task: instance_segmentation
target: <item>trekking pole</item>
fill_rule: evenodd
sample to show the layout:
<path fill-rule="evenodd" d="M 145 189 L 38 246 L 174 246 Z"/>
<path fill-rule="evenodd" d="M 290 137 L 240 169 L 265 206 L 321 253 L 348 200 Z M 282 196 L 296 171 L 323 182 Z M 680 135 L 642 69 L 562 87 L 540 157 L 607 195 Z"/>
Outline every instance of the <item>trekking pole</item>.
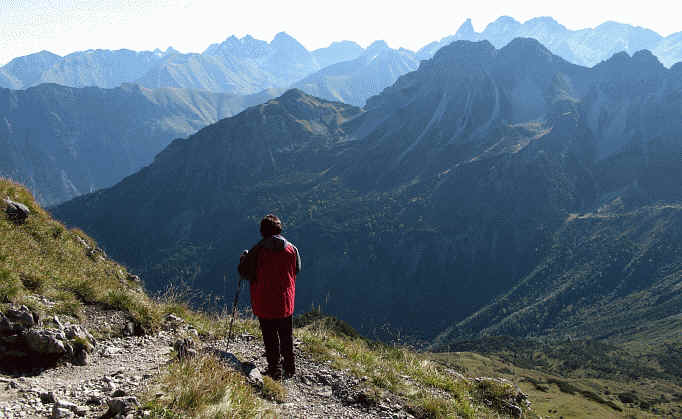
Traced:
<path fill-rule="evenodd" d="M 229 327 L 226 349 L 230 347 L 229 346 L 233 337 L 232 335 L 233 331 L 233 326 L 236 315 L 238 305 L 238 301 L 240 293 L 242 280 L 242 276 L 239 276 L 238 284 L 233 304 L 232 309 L 231 319 Z"/>

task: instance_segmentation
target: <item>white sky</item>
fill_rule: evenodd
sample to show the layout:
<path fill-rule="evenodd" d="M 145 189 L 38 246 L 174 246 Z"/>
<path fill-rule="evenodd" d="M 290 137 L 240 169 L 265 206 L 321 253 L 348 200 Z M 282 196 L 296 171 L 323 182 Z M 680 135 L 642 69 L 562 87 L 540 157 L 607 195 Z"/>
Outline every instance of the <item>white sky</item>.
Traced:
<path fill-rule="evenodd" d="M 0 66 L 13 58 L 42 50 L 48 50 L 61 55 L 90 48 L 148 50 L 172 46 L 182 52 L 202 52 L 210 43 L 220 42 L 233 34 L 239 37 L 250 34 L 256 38 L 270 41 L 277 32 L 286 31 L 310 50 L 329 45 L 332 41 L 346 39 L 355 41 L 364 47 L 376 39 L 384 39 L 392 48 L 403 47 L 415 50 L 432 41 L 454 33 L 467 16 L 471 18 L 477 32 L 501 15 L 509 15 L 522 22 L 536 16 L 551 16 L 570 29 L 593 27 L 609 20 L 650 28 L 665 36 L 682 30 L 676 1 L 649 0 L 645 2 L 586 0 L 553 1 L 549 0 L 471 0 L 465 1 L 401 0 L 278 0 L 272 1 L 236 0 L 0 0 Z"/>

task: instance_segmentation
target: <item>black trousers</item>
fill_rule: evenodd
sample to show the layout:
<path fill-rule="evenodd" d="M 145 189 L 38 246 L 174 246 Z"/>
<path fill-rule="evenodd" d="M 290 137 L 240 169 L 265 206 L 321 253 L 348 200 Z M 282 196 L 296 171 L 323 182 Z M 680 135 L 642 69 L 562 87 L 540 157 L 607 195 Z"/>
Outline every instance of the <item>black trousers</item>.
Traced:
<path fill-rule="evenodd" d="M 280 355 L 283 359 L 283 365 L 285 374 L 295 374 L 295 366 L 293 348 L 293 320 L 291 315 L 290 317 L 275 319 L 269 319 L 259 318 L 260 327 L 262 332 L 268 366 L 268 373 L 275 375 L 281 374 L 280 363 Z"/>

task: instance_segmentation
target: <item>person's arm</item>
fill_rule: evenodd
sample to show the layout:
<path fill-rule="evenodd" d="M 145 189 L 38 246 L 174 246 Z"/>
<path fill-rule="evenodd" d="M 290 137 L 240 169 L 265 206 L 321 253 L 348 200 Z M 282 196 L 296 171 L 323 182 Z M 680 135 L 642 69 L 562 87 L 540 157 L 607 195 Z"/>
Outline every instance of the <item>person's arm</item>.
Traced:
<path fill-rule="evenodd" d="M 240 256 L 240 262 L 238 266 L 238 271 L 241 276 L 248 279 L 250 281 L 256 280 L 257 264 L 258 253 L 260 242 L 251 249 L 251 250 L 244 253 Z"/>
<path fill-rule="evenodd" d="M 299 251 L 298 251 L 297 247 L 292 244 L 292 246 L 294 249 L 296 257 L 296 264 L 295 273 L 297 274 L 301 271 L 302 267 L 302 263 Z"/>

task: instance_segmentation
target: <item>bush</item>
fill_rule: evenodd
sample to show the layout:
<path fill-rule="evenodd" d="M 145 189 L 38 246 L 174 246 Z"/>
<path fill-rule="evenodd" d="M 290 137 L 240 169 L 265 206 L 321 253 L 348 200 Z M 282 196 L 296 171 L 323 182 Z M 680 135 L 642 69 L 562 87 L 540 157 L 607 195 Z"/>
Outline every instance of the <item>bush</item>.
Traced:
<path fill-rule="evenodd" d="M 40 293 L 43 289 L 46 281 L 42 277 L 34 275 L 28 274 L 21 274 L 20 278 L 23 285 L 27 290 Z"/>

